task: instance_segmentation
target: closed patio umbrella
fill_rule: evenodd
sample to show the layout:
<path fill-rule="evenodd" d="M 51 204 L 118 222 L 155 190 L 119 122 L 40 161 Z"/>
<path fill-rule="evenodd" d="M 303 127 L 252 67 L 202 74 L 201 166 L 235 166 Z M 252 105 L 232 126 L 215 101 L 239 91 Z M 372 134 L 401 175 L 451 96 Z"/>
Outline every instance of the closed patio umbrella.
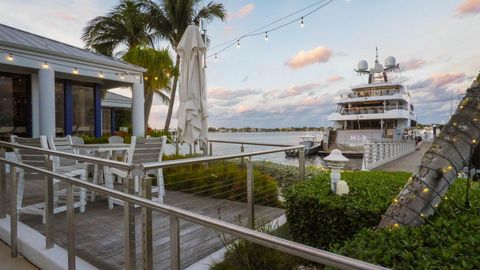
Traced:
<path fill-rule="evenodd" d="M 198 139 L 205 143 L 207 142 L 208 126 L 207 120 L 206 89 L 206 81 L 205 74 L 202 62 L 203 57 L 206 51 L 206 46 L 199 31 L 198 27 L 194 25 L 189 25 L 179 43 L 177 51 L 181 58 L 180 68 L 179 95 L 180 104 L 177 113 L 178 122 L 177 127 L 178 141 L 192 145 L 195 140 Z"/>

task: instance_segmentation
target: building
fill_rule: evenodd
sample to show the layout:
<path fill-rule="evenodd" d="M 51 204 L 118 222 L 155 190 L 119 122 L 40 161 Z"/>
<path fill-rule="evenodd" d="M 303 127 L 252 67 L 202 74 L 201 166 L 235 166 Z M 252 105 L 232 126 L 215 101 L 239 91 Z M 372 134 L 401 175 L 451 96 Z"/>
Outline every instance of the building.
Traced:
<path fill-rule="evenodd" d="M 133 135 L 144 136 L 144 90 L 142 74 L 146 69 L 122 61 L 4 25 L 0 23 L 0 138 L 5 138 L 12 134 L 23 136 L 36 137 L 43 135 L 54 135 L 61 136 L 73 134 L 89 134 L 98 137 L 115 129 L 115 113 L 117 108 L 124 109 L 131 107 L 131 126 Z M 132 91 L 132 100 L 106 91 L 118 87 L 129 87 Z"/>

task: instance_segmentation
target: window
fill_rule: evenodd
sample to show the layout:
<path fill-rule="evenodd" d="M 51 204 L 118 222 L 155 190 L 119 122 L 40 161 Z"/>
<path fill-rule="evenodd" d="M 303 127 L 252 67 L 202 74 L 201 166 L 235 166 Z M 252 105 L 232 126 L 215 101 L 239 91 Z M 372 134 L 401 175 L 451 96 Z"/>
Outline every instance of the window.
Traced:
<path fill-rule="evenodd" d="M 83 134 L 94 135 L 94 89 L 93 84 L 88 84 L 76 82 L 73 82 L 72 90 L 73 104 L 73 123 L 72 132 L 79 135 Z"/>
<path fill-rule="evenodd" d="M 30 106 L 29 94 L 30 90 L 30 77 L 27 75 L 4 73 L 0 72 L 0 139 L 4 140 L 8 140 L 8 137 L 13 134 L 24 137 L 29 135 L 30 128 L 29 118 Z"/>
<path fill-rule="evenodd" d="M 64 90 L 64 81 L 62 80 L 56 80 L 55 85 L 55 110 L 56 132 L 56 136 L 65 136 L 65 104 L 64 99 L 65 95 Z"/>

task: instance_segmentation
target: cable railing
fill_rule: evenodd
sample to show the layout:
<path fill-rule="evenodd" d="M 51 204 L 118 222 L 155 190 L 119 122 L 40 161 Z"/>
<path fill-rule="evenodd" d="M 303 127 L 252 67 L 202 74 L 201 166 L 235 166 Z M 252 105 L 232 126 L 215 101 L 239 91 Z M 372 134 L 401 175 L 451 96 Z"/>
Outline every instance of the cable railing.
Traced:
<path fill-rule="evenodd" d="M 81 232 L 76 232 L 76 217 L 90 214 L 88 210 L 83 214 L 75 214 L 74 209 L 74 188 L 83 188 L 107 196 L 113 197 L 123 202 L 123 217 L 124 257 L 125 261 L 123 265 L 124 269 L 134 269 L 140 265 L 145 269 L 153 269 L 153 237 L 152 214 L 157 213 L 165 215 L 169 218 L 169 239 L 170 269 L 181 269 L 180 256 L 185 250 L 180 248 L 181 232 L 180 221 L 185 221 L 240 239 L 249 241 L 314 262 L 331 266 L 342 269 L 385 269 L 385 268 L 329 252 L 286 240 L 253 230 L 254 226 L 254 183 L 253 164 L 249 157 L 293 149 L 301 149 L 302 146 L 287 147 L 279 149 L 229 155 L 224 157 L 207 156 L 188 159 L 140 164 L 130 164 L 91 157 L 71 154 L 15 144 L 0 142 L 0 146 L 12 148 L 21 148 L 52 156 L 60 156 L 91 163 L 125 169 L 129 171 L 128 177 L 123 180 L 124 192 L 109 188 L 35 166 L 16 161 L 5 159 L 5 150 L 0 150 L 0 218 L 5 218 L 8 211 L 6 203 L 7 191 L 7 181 L 10 188 L 9 210 L 11 227 L 10 239 L 12 256 L 16 256 L 18 251 L 17 194 L 16 190 L 18 183 L 17 173 L 21 170 L 33 172 L 44 176 L 45 188 L 44 192 L 46 220 L 45 227 L 45 249 L 52 249 L 55 238 L 53 231 L 53 181 L 60 181 L 66 185 L 66 247 L 68 254 L 68 269 L 76 269 L 76 236 Z M 213 162 L 222 161 L 233 158 L 245 158 L 247 192 L 246 192 L 249 215 L 249 228 L 244 227 L 167 204 L 162 204 L 151 199 L 151 190 L 152 177 L 147 176 L 144 172 L 151 169 L 160 169 L 175 168 L 179 166 L 198 165 L 207 166 Z M 135 232 L 136 225 L 135 206 L 141 207 L 141 264 L 137 258 Z M 143 197 L 135 195 L 135 177 L 141 177 L 141 193 Z M 9 180 L 5 170 L 5 164 L 10 167 Z M 260 197 L 264 194 L 259 193 Z"/>

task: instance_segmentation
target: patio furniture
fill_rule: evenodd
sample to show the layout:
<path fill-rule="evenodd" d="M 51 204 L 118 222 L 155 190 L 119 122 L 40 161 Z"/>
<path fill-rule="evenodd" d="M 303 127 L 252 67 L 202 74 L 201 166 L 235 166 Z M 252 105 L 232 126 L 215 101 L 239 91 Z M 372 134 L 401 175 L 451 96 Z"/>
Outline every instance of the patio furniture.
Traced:
<path fill-rule="evenodd" d="M 120 136 L 112 136 L 108 138 L 109 143 L 124 143 L 124 138 Z"/>
<path fill-rule="evenodd" d="M 38 215 L 42 215 L 42 222 L 45 223 L 45 202 L 34 203 L 28 205 L 24 205 L 24 198 L 26 183 L 26 181 L 31 181 L 33 187 L 40 189 L 44 188 L 44 181 L 45 177 L 44 175 L 20 168 L 17 168 L 18 173 L 17 192 L 17 212 Z M 37 151 L 15 148 L 14 151 L 17 161 L 29 165 L 34 166 L 37 168 L 47 169 L 47 155 L 44 154 Z M 39 148 L 49 149 L 46 140 L 42 140 L 39 138 L 27 138 L 17 137 L 16 135 L 12 135 L 10 139 L 12 143 Z M 56 179 L 53 179 L 54 200 L 53 209 L 54 214 L 61 212 L 66 211 L 66 205 L 59 206 L 59 197 L 65 195 L 65 190 L 60 185 L 60 181 Z M 78 201 L 74 203 L 75 208 L 80 206 L 80 202 Z M 41 181 L 41 183 L 34 183 L 35 179 Z"/>
<path fill-rule="evenodd" d="M 83 181 L 87 181 L 88 172 L 86 163 L 79 163 L 73 159 L 64 158 L 56 156 L 53 156 L 53 171 L 59 173 L 63 174 L 70 177 L 79 177 Z M 48 146 L 52 150 L 73 154 L 77 154 L 71 144 L 69 137 L 58 137 L 48 136 L 48 137 L 41 135 L 40 139 L 42 143 L 42 146 Z M 86 192 L 85 188 L 80 188 L 78 194 L 80 198 L 80 211 L 82 214 L 85 210 L 86 200 Z"/>
<path fill-rule="evenodd" d="M 163 154 L 166 143 L 166 135 L 159 138 L 140 138 L 132 135 L 131 140 L 131 146 L 127 153 L 127 163 L 132 164 L 137 164 L 162 161 Z M 157 178 L 157 183 L 155 187 L 152 187 L 152 193 L 157 193 L 157 198 L 152 198 L 157 200 L 158 202 L 163 203 L 163 199 L 165 192 L 163 173 L 162 169 L 155 169 L 144 173 L 148 174 L 154 174 Z M 110 168 L 105 174 L 106 187 L 112 189 L 114 188 L 113 181 L 113 175 L 123 179 L 129 176 L 127 171 L 114 168 Z M 140 191 L 140 176 L 134 176 L 134 182 L 135 180 L 134 189 L 137 195 Z M 114 203 L 121 204 L 121 202 L 109 197 L 109 208 L 112 209 Z"/>
<path fill-rule="evenodd" d="M 115 144 L 84 144 L 78 143 L 80 144 L 72 144 L 71 147 L 78 153 L 90 153 L 88 154 L 100 158 L 111 159 L 112 155 L 111 154 L 113 151 L 123 153 L 130 149 L 130 144 L 123 144 L 125 143 Z M 94 170 L 93 183 L 95 184 L 99 184 L 99 180 L 106 171 L 108 171 L 108 167 L 95 164 Z M 90 194 L 91 196 L 90 198 L 93 202 L 95 199 L 95 192 L 92 191 Z"/>

